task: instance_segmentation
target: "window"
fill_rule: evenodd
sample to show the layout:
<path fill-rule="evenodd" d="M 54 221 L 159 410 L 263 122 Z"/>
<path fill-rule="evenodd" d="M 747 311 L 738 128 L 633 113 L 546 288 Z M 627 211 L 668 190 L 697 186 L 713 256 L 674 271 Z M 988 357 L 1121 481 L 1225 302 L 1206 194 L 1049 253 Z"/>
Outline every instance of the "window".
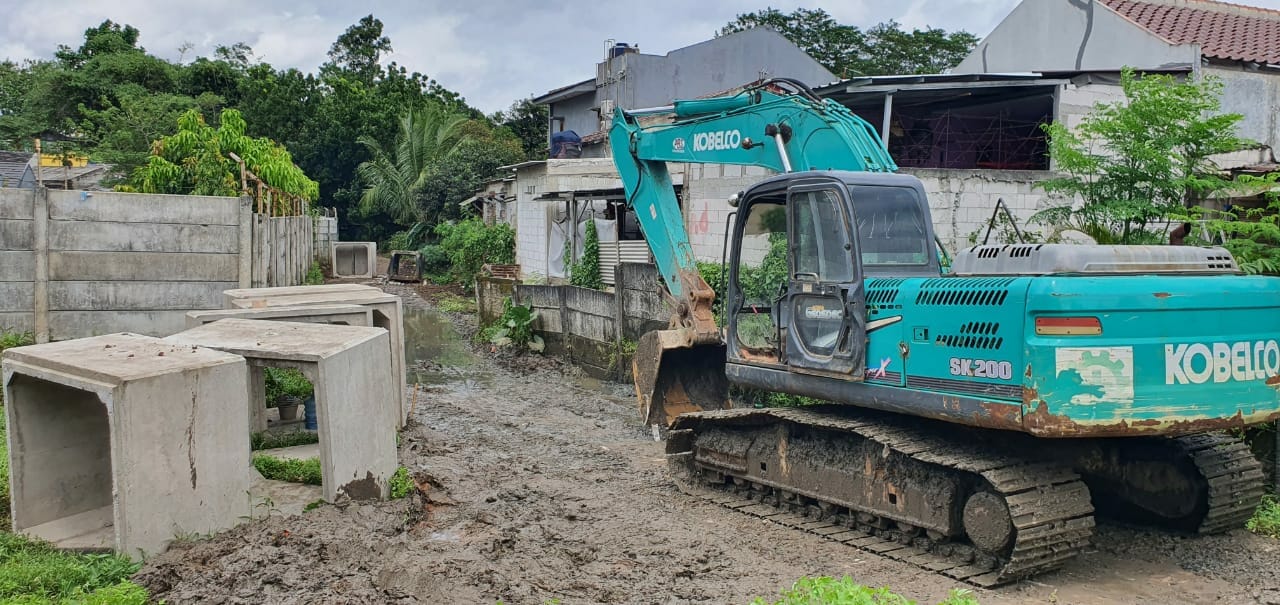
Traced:
<path fill-rule="evenodd" d="M 847 237 L 845 224 L 839 198 L 833 189 L 795 193 L 791 196 L 791 204 L 795 205 L 796 227 L 796 254 L 794 279 L 798 281 L 817 281 L 829 283 L 846 283 L 853 280 L 852 247 Z"/>
<path fill-rule="evenodd" d="M 787 238 L 786 207 L 781 200 L 752 202 L 746 209 L 737 270 L 736 290 L 740 295 L 739 309 L 732 309 L 736 314 L 736 336 L 741 347 L 777 351 L 776 305 L 787 284 Z"/>
<path fill-rule="evenodd" d="M 851 186 L 850 191 L 857 223 L 863 265 L 924 265 L 929 263 L 928 231 L 920 206 L 916 190 L 904 187 L 872 186 Z"/>

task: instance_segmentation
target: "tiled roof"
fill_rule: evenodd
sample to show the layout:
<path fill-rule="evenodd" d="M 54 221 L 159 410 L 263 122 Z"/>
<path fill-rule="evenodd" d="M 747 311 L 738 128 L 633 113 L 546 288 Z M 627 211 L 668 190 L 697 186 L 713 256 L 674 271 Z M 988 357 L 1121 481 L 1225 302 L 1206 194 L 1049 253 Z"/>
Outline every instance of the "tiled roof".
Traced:
<path fill-rule="evenodd" d="M 1100 0 L 1106 6 L 1142 27 L 1175 44 L 1195 43 L 1200 45 L 1202 54 L 1211 58 L 1272 64 L 1280 64 L 1280 11 L 1271 10 L 1207 0 Z"/>

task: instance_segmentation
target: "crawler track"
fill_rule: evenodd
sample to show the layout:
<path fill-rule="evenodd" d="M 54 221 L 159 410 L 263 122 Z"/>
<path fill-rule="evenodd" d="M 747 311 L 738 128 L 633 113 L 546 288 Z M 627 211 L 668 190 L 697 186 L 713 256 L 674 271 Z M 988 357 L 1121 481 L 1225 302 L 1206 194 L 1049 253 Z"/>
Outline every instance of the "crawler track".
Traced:
<path fill-rule="evenodd" d="M 1177 445 L 1191 460 L 1205 482 L 1207 489 L 1207 504 L 1204 514 L 1196 529 L 1197 533 L 1205 534 L 1218 533 L 1243 526 L 1252 515 L 1259 504 L 1264 492 L 1264 476 L 1260 464 L 1244 442 L 1226 435 L 1216 434 L 1200 434 L 1176 438 Z"/>
<path fill-rule="evenodd" d="M 1089 489 L 1071 469 L 948 439 L 944 427 L 891 415 L 829 408 L 730 410 L 681 415 L 668 436 L 667 451 L 672 473 L 683 490 L 734 509 L 985 587 L 1004 584 L 1060 567 L 1088 545 L 1095 524 Z M 788 466 L 826 469 L 835 464 L 877 465 L 871 458 L 840 461 L 802 459 L 816 451 L 797 445 L 803 438 L 831 439 L 860 444 L 864 451 L 876 451 L 886 463 L 869 492 L 906 477 L 926 485 L 933 480 L 955 486 L 954 495 L 937 497 L 942 504 L 926 504 L 923 510 L 951 507 L 941 516 L 952 515 L 950 529 L 925 529 L 911 522 L 909 501 L 895 507 L 876 501 L 877 493 L 858 501 L 831 491 L 832 482 L 814 481 L 810 470 L 794 470 L 795 482 L 766 478 L 722 452 L 746 446 L 732 443 L 733 438 L 754 439 L 755 448 L 768 431 L 781 431 L 777 447 L 785 480 Z M 1000 511 L 995 524 L 968 521 L 975 493 L 984 493 L 977 506 Z M 930 495 L 906 495 L 906 499 L 928 499 Z"/>

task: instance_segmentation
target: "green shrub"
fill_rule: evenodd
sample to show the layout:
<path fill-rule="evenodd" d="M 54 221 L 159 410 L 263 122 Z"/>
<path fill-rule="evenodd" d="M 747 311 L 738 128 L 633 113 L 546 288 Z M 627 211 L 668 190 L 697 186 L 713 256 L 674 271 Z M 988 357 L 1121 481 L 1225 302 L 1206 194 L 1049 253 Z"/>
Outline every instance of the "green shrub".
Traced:
<path fill-rule="evenodd" d="M 392 476 L 389 481 L 390 495 L 391 499 L 399 499 L 405 497 L 415 489 L 415 485 L 408 472 L 407 468 L 400 466 Z"/>
<path fill-rule="evenodd" d="M 282 396 L 293 396 L 305 398 L 311 395 L 313 391 L 313 386 L 299 370 L 284 368 L 269 368 L 264 368 L 266 387 L 266 396 L 269 406 L 274 406 Z"/>
<path fill-rule="evenodd" d="M 263 450 L 297 446 L 318 443 L 319 439 L 317 432 L 296 430 L 285 432 L 255 432 L 251 434 L 251 451 Z"/>
<path fill-rule="evenodd" d="M 509 225 L 501 224 L 486 226 L 480 219 L 468 219 L 455 223 L 442 223 L 436 227 L 436 234 L 440 237 L 439 246 L 444 249 L 450 261 L 449 274 L 451 279 L 467 288 L 472 286 L 483 265 L 488 264 L 514 264 L 515 246 L 515 234 Z"/>
<path fill-rule="evenodd" d="M 582 258 L 577 263 L 573 263 L 571 269 L 570 283 L 575 286 L 599 290 L 604 288 L 599 263 L 600 247 L 597 229 L 594 219 L 588 219 L 586 223 Z"/>
<path fill-rule="evenodd" d="M 252 464 L 265 479 L 313 485 L 323 485 L 319 458 L 301 459 L 284 459 L 259 454 L 252 457 Z"/>
<path fill-rule="evenodd" d="M 813 578 L 806 577 L 799 580 L 788 590 L 782 591 L 780 600 L 770 602 L 760 597 L 753 601 L 753 605 L 915 605 L 916 602 L 905 598 L 892 592 L 887 588 L 872 588 L 857 584 L 848 576 L 838 580 L 834 578 L 825 576 Z M 966 590 L 954 590 L 938 605 L 978 605 L 978 601 Z"/>
<path fill-rule="evenodd" d="M 491 332 L 489 342 L 500 347 L 514 347 L 518 349 L 527 348 L 535 352 L 541 352 L 544 348 L 544 342 L 542 338 L 534 333 L 533 324 L 537 317 L 537 312 L 530 306 L 514 305 L 509 297 L 504 300 L 504 312 L 495 323 L 496 329 Z"/>
<path fill-rule="evenodd" d="M 1280 539 L 1280 502 L 1275 494 L 1268 494 L 1263 497 L 1262 502 L 1246 525 L 1247 529 L 1257 534 Z"/>
<path fill-rule="evenodd" d="M 324 274 L 319 263 L 314 261 L 313 261 L 304 279 L 304 285 L 320 285 L 324 283 Z"/>
<path fill-rule="evenodd" d="M 429 244 L 421 247 L 419 251 L 423 268 L 424 274 L 447 274 L 451 263 L 449 255 L 443 247 L 437 244 Z"/>
<path fill-rule="evenodd" d="M 48 544 L 5 532 L 0 532 L 0 601 L 7 603 L 62 603 L 145 604 L 148 596 L 145 590 L 127 580 L 140 566 L 126 558 L 110 554 L 75 554 L 58 551 Z"/>
<path fill-rule="evenodd" d="M 8 348 L 23 346 L 34 344 L 34 335 L 30 332 L 21 332 L 5 329 L 0 329 L 0 353 Z"/>

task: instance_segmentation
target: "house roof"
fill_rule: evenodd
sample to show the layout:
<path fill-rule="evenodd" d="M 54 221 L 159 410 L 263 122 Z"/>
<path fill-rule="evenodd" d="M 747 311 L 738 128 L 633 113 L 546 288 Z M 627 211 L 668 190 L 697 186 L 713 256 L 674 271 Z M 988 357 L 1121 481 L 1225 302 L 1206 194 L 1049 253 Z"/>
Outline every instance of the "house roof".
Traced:
<path fill-rule="evenodd" d="M 1102 4 L 1143 28 L 1174 44 L 1198 44 L 1204 57 L 1228 60 L 1280 65 L 1280 11 L 1206 0 L 1100 0 Z"/>
<path fill-rule="evenodd" d="M 550 104 L 594 92 L 596 90 L 595 79 L 593 78 L 576 83 L 564 86 L 550 91 L 533 99 L 533 103 L 538 104 Z"/>
<path fill-rule="evenodd" d="M 23 175 L 33 154 L 24 152 L 0 151 L 0 186 L 12 187 L 16 187 Z"/>

